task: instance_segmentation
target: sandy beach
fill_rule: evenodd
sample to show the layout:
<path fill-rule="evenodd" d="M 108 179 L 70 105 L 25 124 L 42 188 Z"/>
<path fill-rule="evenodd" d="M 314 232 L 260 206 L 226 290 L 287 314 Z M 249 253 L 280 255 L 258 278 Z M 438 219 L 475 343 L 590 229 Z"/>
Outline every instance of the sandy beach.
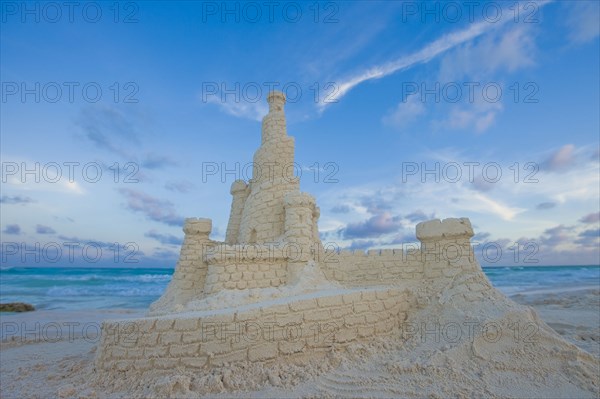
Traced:
<path fill-rule="evenodd" d="M 600 399 L 600 0 L 457 1 L 156 1 L 64 2 L 23 0 L 0 3 L 0 97 L 0 399 L 299 398 L 447 398 Z"/>
<path fill-rule="evenodd" d="M 240 383 L 240 379 L 256 377 L 257 370 L 232 369 L 230 373 L 215 377 L 205 376 L 205 387 L 196 387 L 181 376 L 166 382 L 167 388 L 142 395 L 135 393 L 135 397 L 152 396 L 195 397 L 199 396 L 232 397 L 489 397 L 551 397 L 562 398 L 597 397 L 599 385 L 591 386 L 589 382 L 600 379 L 600 289 L 592 287 L 551 292 L 534 291 L 515 294 L 510 298 L 522 305 L 531 306 L 544 322 L 568 341 L 587 352 L 573 352 L 576 357 L 587 356 L 596 364 L 595 375 L 589 375 L 587 381 L 548 381 L 541 376 L 545 365 L 541 365 L 538 381 L 534 383 L 536 377 L 519 375 L 518 366 L 513 370 L 489 369 L 450 345 L 432 345 L 423 341 L 416 347 L 400 344 L 393 338 L 377 340 L 370 344 L 356 345 L 324 362 L 299 365 L 275 363 L 269 367 L 278 374 L 261 369 L 266 378 L 263 383 L 256 383 L 255 389 L 246 389 L 253 384 Z M 129 397 L 133 394 L 119 389 L 109 393 L 94 383 L 94 359 L 98 340 L 95 327 L 104 319 L 139 317 L 143 313 L 130 310 L 96 311 L 84 312 L 41 311 L 2 316 L 2 332 L 5 339 L 1 344 L 0 393 L 2 398 L 23 398 L 46 397 L 79 398 Z M 523 341 L 530 335 L 534 340 L 537 332 L 520 329 Z M 18 325 L 17 333 L 10 329 Z"/>

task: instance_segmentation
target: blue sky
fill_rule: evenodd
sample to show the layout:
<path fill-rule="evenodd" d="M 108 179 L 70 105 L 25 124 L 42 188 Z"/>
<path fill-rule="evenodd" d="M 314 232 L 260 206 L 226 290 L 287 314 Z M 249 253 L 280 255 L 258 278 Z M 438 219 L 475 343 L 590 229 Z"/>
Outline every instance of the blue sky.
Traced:
<path fill-rule="evenodd" d="M 244 171 L 260 142 L 260 120 L 267 110 L 265 98 L 270 86 L 285 91 L 289 99 L 287 106 L 288 133 L 296 137 L 296 160 L 302 171 L 301 188 L 315 196 L 321 208 L 320 228 L 323 241 L 357 249 L 396 248 L 414 241 L 415 224 L 428 218 L 469 217 L 475 229 L 476 254 L 484 264 L 599 264 L 599 182 L 600 80 L 599 3 L 594 1 L 558 2 L 480 2 L 470 7 L 462 3 L 378 2 L 243 2 L 123 2 L 118 4 L 85 2 L 70 10 L 60 3 L 3 2 L 0 43 L 2 192 L 1 197 L 2 265 L 60 265 L 174 266 L 183 234 L 181 227 L 185 217 L 212 217 L 214 239 L 223 239 L 230 207 L 229 187 Z M 39 260 L 34 257 L 36 242 L 41 248 Z"/>

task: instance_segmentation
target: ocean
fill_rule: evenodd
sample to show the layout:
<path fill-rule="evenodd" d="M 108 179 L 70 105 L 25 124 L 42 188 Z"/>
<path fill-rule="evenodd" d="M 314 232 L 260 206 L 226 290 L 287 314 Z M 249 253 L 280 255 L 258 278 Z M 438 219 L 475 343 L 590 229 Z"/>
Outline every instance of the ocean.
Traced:
<path fill-rule="evenodd" d="M 25 302 L 33 304 L 38 310 L 68 310 L 103 309 L 145 309 L 163 293 L 172 276 L 173 268 L 83 268 L 61 267 L 46 268 L 9 267 L 0 269 L 0 302 Z M 533 267 L 496 267 L 482 268 L 493 284 L 507 295 L 528 291 L 550 291 L 591 287 L 600 288 L 600 266 L 537 266 Z"/>

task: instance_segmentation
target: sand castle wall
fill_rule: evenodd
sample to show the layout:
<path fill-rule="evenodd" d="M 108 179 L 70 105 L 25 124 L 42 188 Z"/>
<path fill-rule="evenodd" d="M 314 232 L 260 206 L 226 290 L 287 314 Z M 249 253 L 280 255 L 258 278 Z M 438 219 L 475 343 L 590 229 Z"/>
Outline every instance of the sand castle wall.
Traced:
<path fill-rule="evenodd" d="M 420 248 L 415 244 L 405 249 L 392 249 L 370 250 L 366 252 L 361 250 L 345 250 L 322 253 L 320 265 L 328 279 L 339 282 L 347 286 L 354 286 L 395 284 L 408 281 L 435 281 L 439 283 L 450 280 L 461 271 L 472 271 L 480 269 L 470 244 L 470 239 L 473 235 L 472 228 L 467 218 L 461 219 L 447 219 L 443 221 L 435 220 L 417 225 L 417 237 L 421 242 Z"/>
<path fill-rule="evenodd" d="M 178 367 L 202 369 L 234 362 L 255 361 L 266 361 L 285 356 L 315 356 L 326 353 L 332 345 L 346 345 L 355 341 L 393 333 L 407 317 L 408 313 L 416 308 L 416 300 L 410 291 L 392 287 L 365 290 L 351 289 L 333 294 L 314 297 L 297 298 L 289 302 L 248 306 L 244 309 L 230 309 L 213 314 L 205 312 L 187 313 L 177 317 L 172 316 L 113 321 L 106 321 L 102 326 L 100 349 L 96 361 L 96 369 L 122 378 L 126 373 L 140 375 L 147 371 L 172 369 Z"/>
<path fill-rule="evenodd" d="M 366 252 L 362 250 L 343 250 L 338 253 L 325 253 L 321 267 L 328 279 L 350 286 L 393 284 L 399 281 L 418 280 L 422 279 L 424 266 L 418 253 L 408 253 L 402 250 L 392 250 L 370 251 Z"/>
<path fill-rule="evenodd" d="M 209 294 L 215 293 L 225 289 L 244 289 L 278 287 L 286 284 L 288 275 L 287 266 L 288 260 L 286 255 L 278 250 L 276 254 L 271 246 L 261 245 L 228 245 L 220 243 L 211 247 L 205 247 L 204 259 L 207 266 L 207 275 L 204 293 Z"/>

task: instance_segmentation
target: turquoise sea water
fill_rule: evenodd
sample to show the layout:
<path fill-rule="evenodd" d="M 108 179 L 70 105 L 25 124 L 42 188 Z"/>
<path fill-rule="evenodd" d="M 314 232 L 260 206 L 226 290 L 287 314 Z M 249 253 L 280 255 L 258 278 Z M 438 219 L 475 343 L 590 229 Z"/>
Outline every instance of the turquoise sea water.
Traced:
<path fill-rule="evenodd" d="M 51 310 L 101 309 L 124 308 L 139 309 L 146 308 L 162 294 L 171 278 L 174 269 L 140 268 L 78 268 L 68 267 L 46 268 L 16 268 L 0 269 L 0 303 L 17 301 L 31 303 L 38 309 Z"/>
<path fill-rule="evenodd" d="M 38 309 L 55 310 L 108 309 L 120 308 L 144 309 L 161 295 L 171 278 L 174 269 L 142 268 L 74 268 L 70 267 L 44 268 L 8 268 L 0 269 L 0 303 L 17 301 L 31 303 Z M 600 266 L 538 266 L 534 267 L 503 267 L 483 268 L 493 285 L 509 295 L 523 291 L 538 290 L 558 290 L 583 287 L 600 287 Z"/>

